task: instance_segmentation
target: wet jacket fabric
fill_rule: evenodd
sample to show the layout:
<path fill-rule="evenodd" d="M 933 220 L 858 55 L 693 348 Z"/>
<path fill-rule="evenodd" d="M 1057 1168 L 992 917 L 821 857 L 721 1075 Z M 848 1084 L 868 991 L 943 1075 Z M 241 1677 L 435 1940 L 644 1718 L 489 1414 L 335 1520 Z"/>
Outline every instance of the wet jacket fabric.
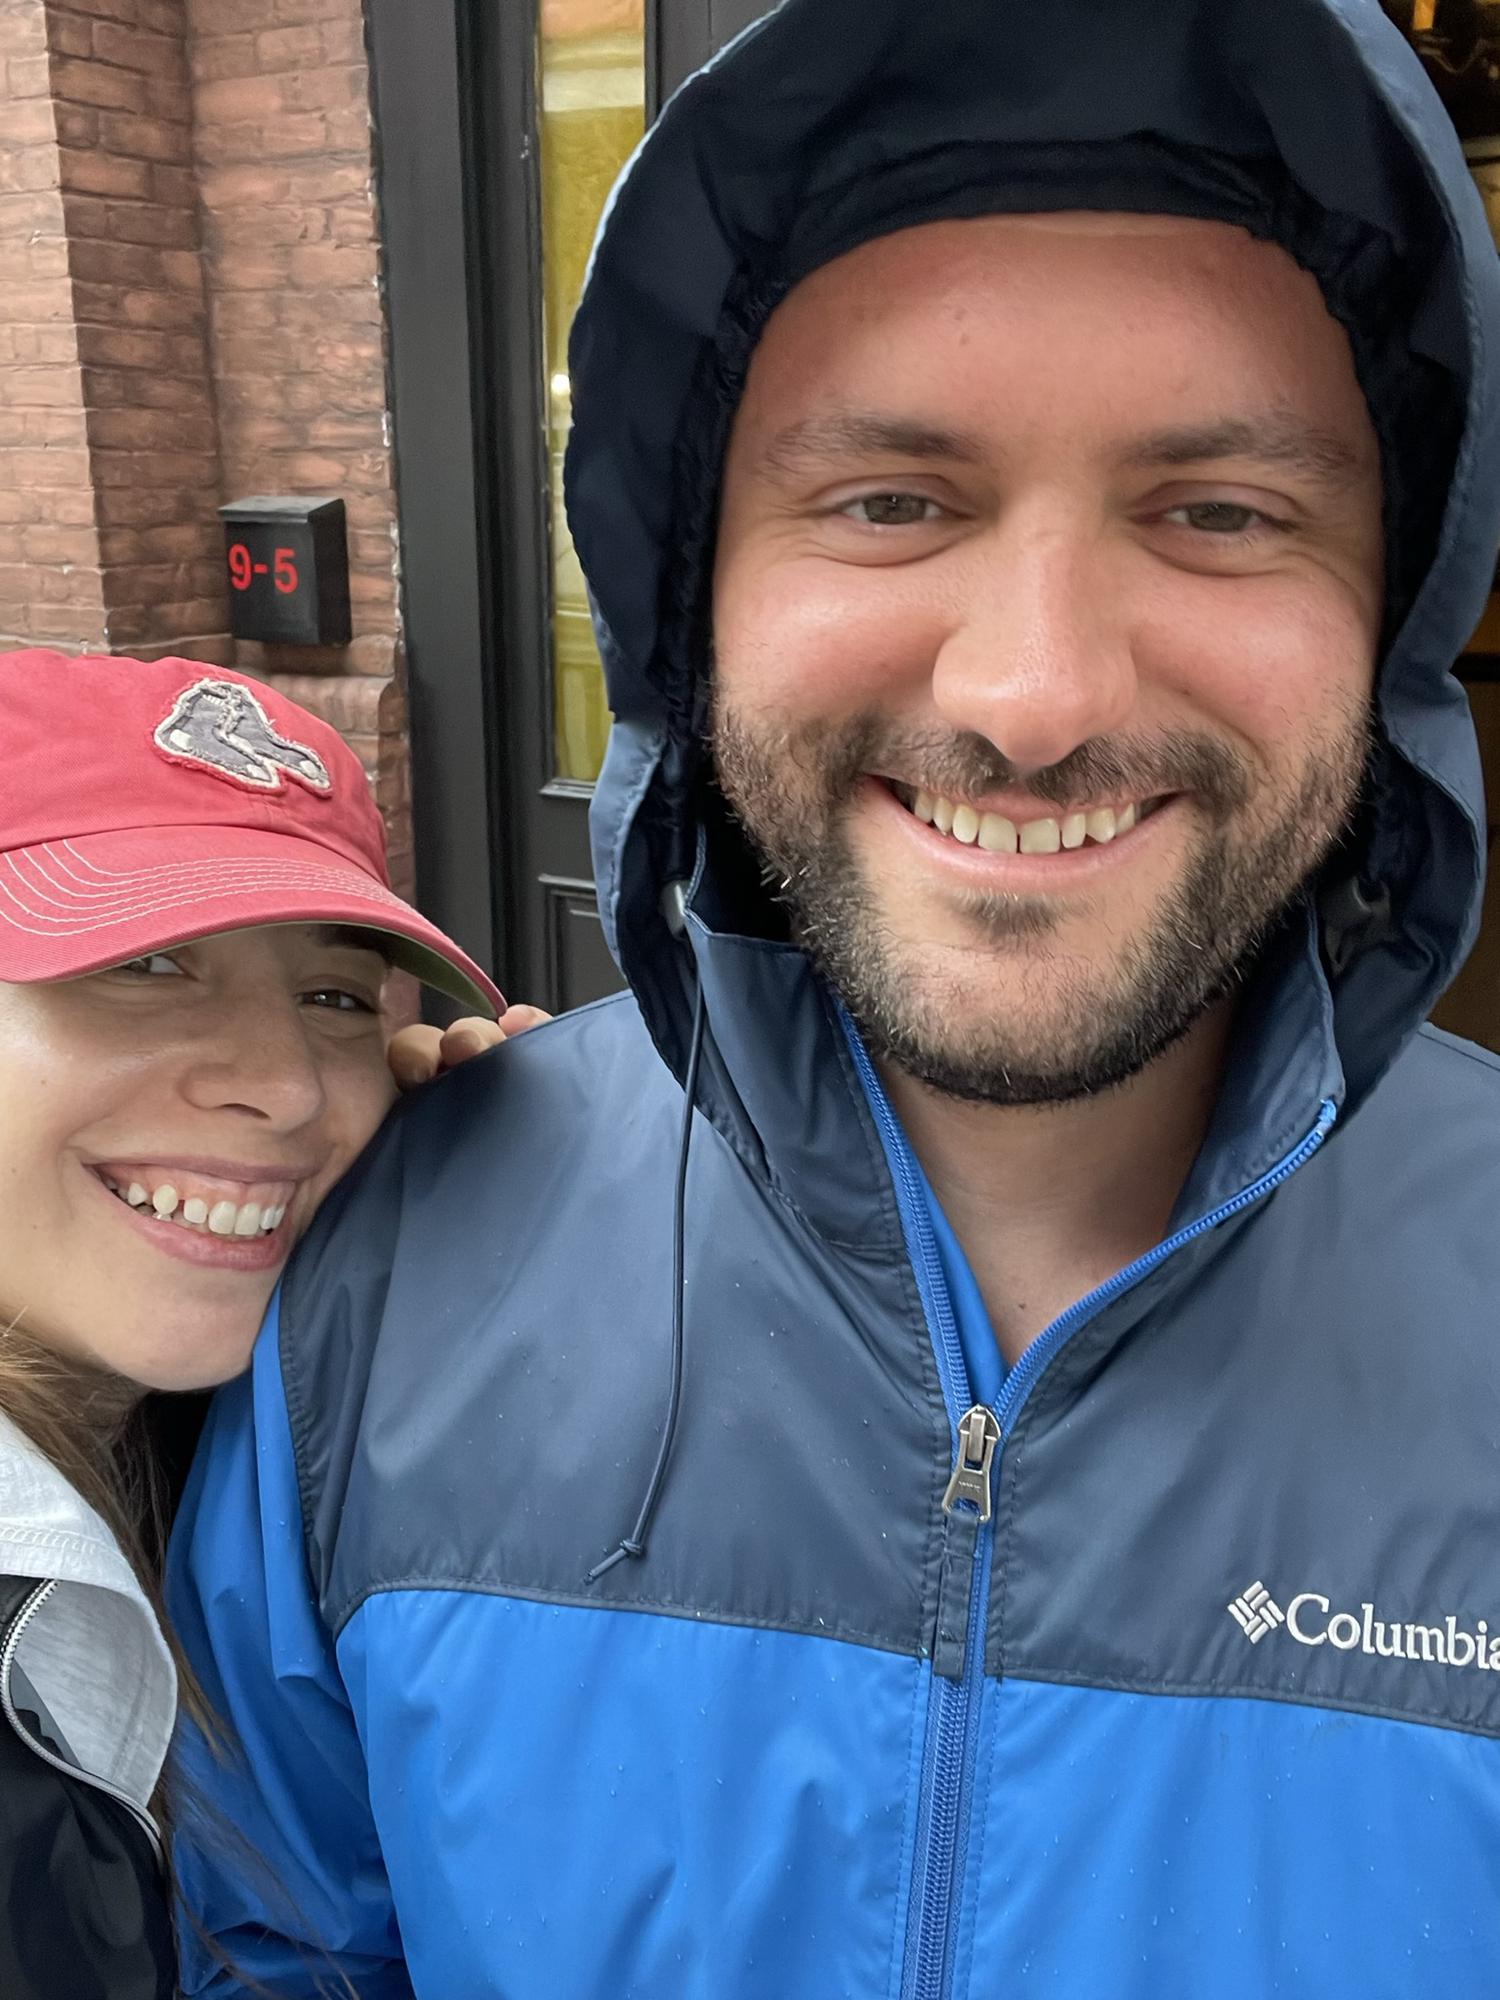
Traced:
<path fill-rule="evenodd" d="M 148 1806 L 167 1750 L 176 1703 L 175 1673 L 153 1614 L 108 1527 L 7 1419 L 0 1417 L 0 1886 L 0 1993 L 8 2000 L 169 2000 L 177 1992 L 172 1927 L 160 1843 Z"/>
<path fill-rule="evenodd" d="M 180 1519 L 172 1597 L 190 1653 L 242 1746 L 239 1771 L 204 1778 L 281 1885 L 275 1897 L 208 1854 L 182 1860 L 204 1924 L 276 1993 L 307 1995 L 330 1963 L 364 1996 L 733 2000 L 1098 2000 L 1488 1992 L 1500 1961 L 1500 1267 L 1497 1061 L 1421 1024 L 1468 948 L 1479 899 L 1484 827 L 1473 726 L 1449 667 L 1479 616 L 1500 535 L 1495 256 L 1455 141 L 1415 61 L 1373 0 L 788 1 L 669 106 L 612 201 L 574 339 L 570 517 L 594 595 L 617 721 L 593 816 L 601 906 L 633 990 L 531 1033 L 403 1105 L 324 1213 L 279 1293 L 249 1377 L 221 1396 Z M 779 929 L 728 829 L 694 816 L 686 744 L 701 702 L 693 565 L 747 303 L 881 222 L 955 210 L 955 150 L 969 145 L 1003 207 L 1009 158 L 1032 199 L 1091 174 L 1095 206 L 1245 207 L 1246 225 L 1299 244 L 1334 304 L 1363 296 L 1355 349 L 1386 452 L 1394 629 L 1381 672 L 1379 782 L 1342 867 L 1293 910 L 1247 994 L 1217 1111 L 1164 1243 L 1057 1319 L 1007 1374 L 998 1367 L 973 1280 L 838 1004 Z M 662 1442 L 673 1352 L 672 1202 L 696 993 L 707 1020 L 687 1176 L 681 1411 L 645 1553 L 588 1576 L 630 1530 Z M 189 1993 L 237 1991 L 210 1963 L 188 1963 Z M 680 936 L 668 884 L 692 872 Z"/>

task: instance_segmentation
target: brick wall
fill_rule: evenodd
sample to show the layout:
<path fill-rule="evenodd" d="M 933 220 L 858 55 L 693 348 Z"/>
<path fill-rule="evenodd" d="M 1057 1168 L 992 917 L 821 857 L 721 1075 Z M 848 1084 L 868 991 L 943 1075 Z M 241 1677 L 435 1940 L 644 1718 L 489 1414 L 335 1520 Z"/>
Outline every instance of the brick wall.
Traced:
<path fill-rule="evenodd" d="M 269 677 L 345 731 L 368 767 L 387 818 L 396 886 L 411 884 L 411 832 L 393 475 L 389 450 L 378 232 L 361 0 L 0 0 L 0 641 L 149 654 L 178 651 Z M 264 648 L 230 640 L 217 507 L 222 500 L 272 491 L 341 494 L 348 507 L 353 640 L 344 648 Z"/>
<path fill-rule="evenodd" d="M 399 887 L 411 878 L 411 835 L 392 466 L 388 440 L 384 336 L 367 73 L 360 0 L 185 0 L 210 332 L 225 497 L 271 491 L 340 494 L 348 509 L 352 643 L 323 651 L 241 645 L 236 660 L 246 671 L 271 677 L 345 731 L 375 775 Z"/>
<path fill-rule="evenodd" d="M 85 398 L 74 313 L 44 0 L 0 0 L 0 87 L 4 100 L 0 126 L 0 644 L 45 643 L 71 648 L 102 645 L 104 638 L 104 604 L 85 416 Z"/>

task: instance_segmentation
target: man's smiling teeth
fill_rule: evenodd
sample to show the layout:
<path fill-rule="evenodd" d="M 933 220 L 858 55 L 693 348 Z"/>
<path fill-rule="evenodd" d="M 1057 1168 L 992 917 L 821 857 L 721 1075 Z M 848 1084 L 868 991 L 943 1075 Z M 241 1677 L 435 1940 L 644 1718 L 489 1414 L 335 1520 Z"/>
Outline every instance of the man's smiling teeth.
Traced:
<path fill-rule="evenodd" d="M 107 1179 L 104 1184 L 124 1202 L 136 1209 L 151 1208 L 158 1219 L 171 1220 L 183 1227 L 223 1237 L 251 1238 L 274 1231 L 285 1217 L 286 1201 L 265 1204 L 254 1201 L 239 1204 L 223 1198 L 210 1203 L 200 1196 L 182 1196 L 172 1182 L 164 1182 L 151 1191 L 137 1179 L 123 1186 Z"/>
<path fill-rule="evenodd" d="M 1118 811 L 1105 807 L 1087 813 L 1076 812 L 1061 818 L 1043 818 L 1017 823 L 999 813 L 978 813 L 973 807 L 919 790 L 915 793 L 909 808 L 918 819 L 962 843 L 995 853 L 1041 855 L 1080 848 L 1087 842 L 1102 845 L 1133 829 L 1143 813 L 1134 803 Z"/>

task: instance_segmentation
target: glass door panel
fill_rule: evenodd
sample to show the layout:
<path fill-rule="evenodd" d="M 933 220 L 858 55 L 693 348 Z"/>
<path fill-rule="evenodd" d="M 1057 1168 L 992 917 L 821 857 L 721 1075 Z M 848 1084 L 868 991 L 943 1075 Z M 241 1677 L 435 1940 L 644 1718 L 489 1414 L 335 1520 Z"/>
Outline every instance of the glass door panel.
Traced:
<path fill-rule="evenodd" d="M 599 774 L 610 724 L 601 664 L 594 641 L 582 573 L 568 533 L 562 499 L 562 462 L 571 415 L 566 345 L 594 235 L 609 189 L 644 131 L 646 94 L 645 0 L 543 0 L 541 11 L 541 181 L 548 445 L 551 493 L 554 776 L 577 783 L 591 783 Z"/>

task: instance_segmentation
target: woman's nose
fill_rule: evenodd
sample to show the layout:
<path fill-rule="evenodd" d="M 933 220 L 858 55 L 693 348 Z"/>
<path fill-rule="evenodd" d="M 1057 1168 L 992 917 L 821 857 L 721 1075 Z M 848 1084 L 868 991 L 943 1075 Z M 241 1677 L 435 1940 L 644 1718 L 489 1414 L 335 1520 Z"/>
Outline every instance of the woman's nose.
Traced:
<path fill-rule="evenodd" d="M 237 1111 L 281 1131 L 296 1131 L 318 1118 L 327 1103 L 323 1075 L 296 996 L 287 992 L 256 989 L 227 1000 L 210 1034 L 192 1052 L 184 1079 L 184 1094 L 200 1109 Z"/>

